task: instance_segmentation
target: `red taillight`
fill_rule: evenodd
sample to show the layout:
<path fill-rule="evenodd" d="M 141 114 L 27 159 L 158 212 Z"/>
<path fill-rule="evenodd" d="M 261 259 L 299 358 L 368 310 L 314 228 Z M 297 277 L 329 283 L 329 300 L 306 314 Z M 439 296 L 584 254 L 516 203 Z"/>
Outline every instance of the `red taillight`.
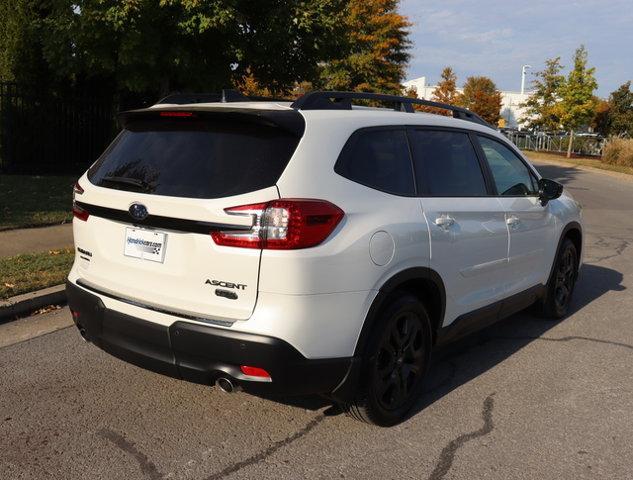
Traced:
<path fill-rule="evenodd" d="M 218 245 L 262 249 L 298 249 L 316 246 L 325 240 L 332 232 L 345 214 L 341 209 L 329 202 L 322 200 L 300 199 L 281 199 L 265 203 L 246 205 L 224 209 L 227 213 L 235 215 L 252 215 L 253 219 L 252 227 L 245 231 L 215 231 L 211 233 L 213 239 Z"/>
<path fill-rule="evenodd" d="M 195 115 L 191 112 L 175 111 L 163 111 L 158 114 L 162 117 L 192 117 Z"/>
<path fill-rule="evenodd" d="M 269 378 L 271 378 L 270 374 L 265 370 L 261 368 L 257 367 L 242 365 L 240 368 L 243 374 L 254 377 Z"/>
<path fill-rule="evenodd" d="M 89 213 L 84 209 L 73 203 L 72 211 L 74 218 L 76 218 L 83 221 L 87 221 L 89 217 Z"/>
<path fill-rule="evenodd" d="M 84 193 L 84 190 L 78 182 L 76 182 L 73 188 L 73 197 L 72 212 L 74 217 L 78 219 L 83 221 L 87 221 L 89 214 L 87 211 L 77 205 L 75 200 L 76 196 Z"/>

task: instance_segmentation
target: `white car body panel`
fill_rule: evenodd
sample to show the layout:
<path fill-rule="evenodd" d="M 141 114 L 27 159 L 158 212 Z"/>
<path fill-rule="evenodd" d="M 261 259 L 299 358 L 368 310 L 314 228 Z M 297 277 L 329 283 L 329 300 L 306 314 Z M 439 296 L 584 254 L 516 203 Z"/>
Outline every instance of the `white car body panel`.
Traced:
<path fill-rule="evenodd" d="M 440 275 L 444 282 L 446 293 L 446 311 L 443 325 L 447 326 L 461 315 L 502 299 L 504 295 L 508 273 L 507 257 L 508 253 L 508 234 L 503 207 L 496 197 L 483 197 L 479 198 L 421 198 L 431 238 L 431 256 L 430 267 Z M 447 217 L 454 220 L 454 224 L 448 227 L 437 226 L 435 222 L 439 217 Z"/>
<path fill-rule="evenodd" d="M 324 110 L 300 111 L 305 120 L 305 132 L 295 152 L 275 186 L 242 195 L 210 200 L 149 195 L 93 186 L 85 175 L 78 181 L 85 190 L 78 201 L 126 211 L 133 202 L 142 202 L 152 215 L 248 226 L 251 218 L 226 214 L 225 208 L 285 198 L 324 199 L 340 207 L 346 214 L 331 235 L 319 246 L 297 250 L 262 250 L 217 246 L 209 235 L 168 231 L 165 263 L 150 262 L 123 256 L 125 223 L 91 217 L 85 222 L 74 219 L 75 246 L 93 254 L 88 263 L 79 251 L 68 280 L 75 284 L 79 279 L 138 303 L 134 305 L 99 294 L 106 307 L 166 326 L 184 318 L 139 307 L 142 303 L 178 313 L 228 322 L 223 328 L 284 339 L 308 358 L 352 357 L 368 311 L 382 286 L 395 275 L 413 267 L 432 268 L 442 279 L 446 292 L 445 314 L 440 326 L 447 326 L 462 315 L 547 281 L 563 227 L 572 222 L 581 223 L 579 206 L 567 193 L 543 207 L 537 197 L 428 198 L 406 197 L 384 193 L 343 178 L 333 171 L 337 159 L 350 134 L 361 128 L 377 126 L 418 125 L 465 129 L 492 135 L 507 144 L 504 136 L 482 125 L 437 115 L 403 113 L 384 110 L 361 109 L 348 111 Z M 216 296 L 204 279 L 214 278 L 247 285 L 237 301 Z M 289 105 L 246 101 L 217 106 L 287 110 Z M 456 221 L 448 230 L 435 225 L 436 218 L 447 214 Z M 511 215 L 520 218 L 519 226 L 512 230 L 506 221 Z M 152 108 L 169 109 L 170 104 Z M 192 323 L 207 324 L 191 318 Z"/>

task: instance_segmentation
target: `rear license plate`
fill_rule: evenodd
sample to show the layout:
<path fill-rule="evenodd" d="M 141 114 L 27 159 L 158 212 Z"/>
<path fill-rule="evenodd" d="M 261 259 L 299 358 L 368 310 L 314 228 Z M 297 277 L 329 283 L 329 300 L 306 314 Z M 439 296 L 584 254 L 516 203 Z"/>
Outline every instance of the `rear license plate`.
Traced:
<path fill-rule="evenodd" d="M 127 227 L 126 230 L 124 252 L 125 256 L 138 258 L 156 262 L 163 263 L 165 254 L 167 235 L 166 233 Z"/>

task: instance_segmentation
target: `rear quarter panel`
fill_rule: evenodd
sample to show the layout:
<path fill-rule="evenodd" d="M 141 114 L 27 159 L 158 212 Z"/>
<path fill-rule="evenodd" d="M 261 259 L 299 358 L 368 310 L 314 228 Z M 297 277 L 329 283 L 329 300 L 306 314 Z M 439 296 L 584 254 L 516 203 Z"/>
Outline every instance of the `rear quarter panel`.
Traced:
<path fill-rule="evenodd" d="M 423 217 L 419 199 L 388 194 L 356 183 L 341 176 L 334 172 L 334 165 L 344 144 L 353 132 L 362 127 L 397 124 L 381 117 L 362 121 L 332 121 L 331 112 L 314 112 L 306 117 L 306 132 L 294 156 L 278 182 L 281 198 L 310 198 L 323 199 L 334 203 L 345 212 L 344 218 L 327 240 L 317 247 L 292 251 L 265 250 L 262 255 L 259 291 L 300 295 L 360 291 L 378 290 L 385 281 L 399 271 L 415 266 L 429 266 L 429 247 L 427 226 Z M 374 257 L 381 257 L 377 264 L 370 254 L 370 244 Z"/>

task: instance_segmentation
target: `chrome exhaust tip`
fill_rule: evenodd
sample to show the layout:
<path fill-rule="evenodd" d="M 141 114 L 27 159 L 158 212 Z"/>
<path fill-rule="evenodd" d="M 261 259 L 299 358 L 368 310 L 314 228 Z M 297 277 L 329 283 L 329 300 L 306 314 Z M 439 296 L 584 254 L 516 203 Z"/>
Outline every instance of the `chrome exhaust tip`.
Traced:
<path fill-rule="evenodd" d="M 226 393 L 233 393 L 236 391 L 236 387 L 233 384 L 231 380 L 225 377 L 219 377 L 215 382 L 215 386 L 219 388 L 222 391 Z"/>
<path fill-rule="evenodd" d="M 88 342 L 86 335 L 86 331 L 84 327 L 81 324 L 77 323 L 77 328 L 79 332 L 82 339 L 83 340 L 86 342 Z"/>

